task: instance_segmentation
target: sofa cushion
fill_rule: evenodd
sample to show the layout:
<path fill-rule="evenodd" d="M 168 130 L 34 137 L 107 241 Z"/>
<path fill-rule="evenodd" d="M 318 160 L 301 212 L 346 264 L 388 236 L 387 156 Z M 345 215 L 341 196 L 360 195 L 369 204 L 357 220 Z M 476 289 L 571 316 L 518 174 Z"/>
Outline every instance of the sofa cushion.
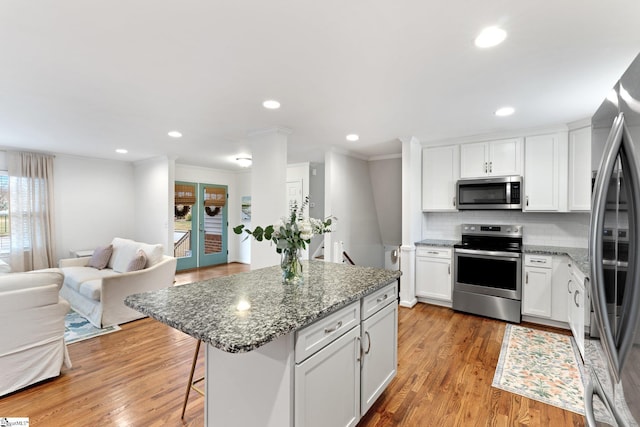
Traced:
<path fill-rule="evenodd" d="M 150 267 L 160 262 L 163 257 L 163 248 L 161 244 L 155 244 L 155 245 L 138 242 L 130 239 L 118 238 L 114 238 L 112 242 L 113 248 L 113 253 L 108 265 L 116 272 L 126 272 L 128 264 L 134 259 L 138 250 L 142 249 L 145 253 L 147 257 L 147 261 L 146 268 Z"/>
<path fill-rule="evenodd" d="M 45 271 L 23 272 L 5 274 L 0 276 L 0 292 L 24 289 L 42 286 L 46 285 L 55 284 L 60 288 L 64 278 L 61 272 L 57 271 Z"/>
<path fill-rule="evenodd" d="M 87 266 L 95 268 L 101 270 L 107 267 L 109 261 L 112 255 L 113 251 L 113 245 L 110 245 L 99 247 L 95 249 L 91 258 Z"/>
<path fill-rule="evenodd" d="M 71 267 L 64 267 L 61 269 L 64 274 L 64 285 L 77 292 L 79 292 L 81 284 L 87 281 L 112 276 L 116 274 L 113 270 L 109 269 L 98 270 L 90 267 L 73 266 Z"/>
<path fill-rule="evenodd" d="M 101 297 L 102 279 L 95 279 L 93 280 L 85 281 L 80 285 L 79 292 L 82 295 L 90 299 L 97 301 L 101 301 Z"/>
<path fill-rule="evenodd" d="M 147 257 L 144 251 L 141 248 L 136 254 L 136 256 L 129 263 L 127 267 L 126 272 L 138 271 L 144 269 L 147 263 Z"/>

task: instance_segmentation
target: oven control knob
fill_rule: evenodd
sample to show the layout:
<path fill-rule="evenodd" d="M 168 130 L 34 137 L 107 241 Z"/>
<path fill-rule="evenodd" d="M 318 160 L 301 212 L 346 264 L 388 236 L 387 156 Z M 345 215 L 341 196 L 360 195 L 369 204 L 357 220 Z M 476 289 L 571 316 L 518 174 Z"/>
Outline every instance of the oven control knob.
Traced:
<path fill-rule="evenodd" d="M 470 227 L 471 232 L 472 231 L 475 231 L 475 227 L 471 226 L 473 227 Z"/>

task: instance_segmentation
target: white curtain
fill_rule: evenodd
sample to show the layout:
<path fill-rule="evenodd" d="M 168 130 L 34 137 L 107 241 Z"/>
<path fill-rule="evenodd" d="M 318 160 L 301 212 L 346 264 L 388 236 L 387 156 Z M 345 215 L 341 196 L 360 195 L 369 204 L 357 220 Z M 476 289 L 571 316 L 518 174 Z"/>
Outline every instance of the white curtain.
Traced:
<path fill-rule="evenodd" d="M 7 151 L 9 183 L 9 198 L 11 250 L 10 262 L 12 270 L 16 272 L 36 270 L 55 266 L 56 262 L 54 233 L 53 178 L 53 156 L 38 153 L 18 152 Z"/>

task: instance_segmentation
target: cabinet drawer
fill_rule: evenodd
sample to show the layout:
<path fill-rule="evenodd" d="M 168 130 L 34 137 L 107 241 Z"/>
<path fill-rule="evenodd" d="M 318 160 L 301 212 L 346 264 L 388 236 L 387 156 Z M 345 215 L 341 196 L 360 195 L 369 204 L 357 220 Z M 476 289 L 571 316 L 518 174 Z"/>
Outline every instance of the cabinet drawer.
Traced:
<path fill-rule="evenodd" d="M 416 247 L 416 256 L 421 257 L 449 258 L 451 258 L 451 249 L 447 249 L 430 247 Z"/>
<path fill-rule="evenodd" d="M 525 255 L 525 266 L 545 268 L 552 268 L 552 256 L 542 255 Z"/>
<path fill-rule="evenodd" d="M 398 295 L 397 285 L 398 281 L 394 281 L 394 283 L 390 284 L 371 294 L 362 298 L 361 316 L 362 320 L 366 319 L 391 302 L 396 300 Z"/>
<path fill-rule="evenodd" d="M 295 337 L 295 362 L 299 363 L 347 332 L 352 328 L 360 323 L 360 301 L 357 301 L 296 332 Z"/>

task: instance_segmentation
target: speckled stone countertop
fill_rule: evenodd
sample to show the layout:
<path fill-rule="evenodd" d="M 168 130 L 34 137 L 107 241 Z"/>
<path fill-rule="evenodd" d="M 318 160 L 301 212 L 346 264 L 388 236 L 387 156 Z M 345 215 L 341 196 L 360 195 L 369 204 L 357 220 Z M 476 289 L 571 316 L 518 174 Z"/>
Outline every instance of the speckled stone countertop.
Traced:
<path fill-rule="evenodd" d="M 588 248 L 564 247 L 533 245 L 523 245 L 523 252 L 526 254 L 557 255 L 568 255 L 573 261 L 580 271 L 587 276 L 590 276 L 590 270 L 588 254 Z"/>
<path fill-rule="evenodd" d="M 423 246 L 444 247 L 452 247 L 456 244 L 461 242 L 458 240 L 446 240 L 430 239 L 426 239 L 415 243 L 416 246 Z"/>
<path fill-rule="evenodd" d="M 379 269 L 317 261 L 303 262 L 304 283 L 300 285 L 283 285 L 279 265 L 224 277 L 128 296 L 125 300 L 126 305 L 187 334 L 204 341 L 221 350 L 232 353 L 248 352 L 307 325 L 392 282 L 400 277 L 400 271 Z M 243 312 L 238 310 L 239 301 L 249 302 L 250 308 Z"/>

